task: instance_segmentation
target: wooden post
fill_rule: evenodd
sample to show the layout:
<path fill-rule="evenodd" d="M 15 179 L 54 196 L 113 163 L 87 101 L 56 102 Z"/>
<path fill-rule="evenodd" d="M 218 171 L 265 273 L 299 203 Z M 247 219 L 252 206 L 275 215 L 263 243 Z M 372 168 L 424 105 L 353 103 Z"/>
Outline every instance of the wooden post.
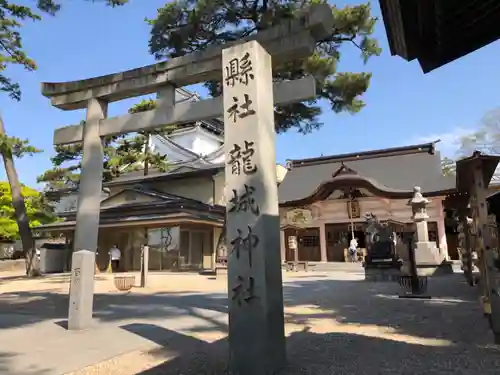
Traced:
<path fill-rule="evenodd" d="M 473 166 L 473 177 L 470 201 L 473 223 L 476 234 L 476 248 L 479 259 L 479 264 L 481 275 L 481 290 L 484 313 L 489 317 L 491 325 L 495 338 L 495 343 L 500 343 L 500 298 L 492 287 L 492 277 L 491 272 L 494 272 L 491 261 L 493 251 L 491 237 L 488 225 L 487 188 L 489 181 L 485 184 L 485 172 L 482 167 L 482 163 L 479 159 Z"/>
<path fill-rule="evenodd" d="M 474 286 L 473 273 L 472 252 L 470 226 L 468 222 L 466 211 L 465 209 L 459 209 L 459 219 L 460 223 L 459 242 L 460 248 L 462 253 L 461 256 L 465 256 L 465 261 L 463 262 L 464 270 L 464 274 L 466 279 L 470 286 Z"/>

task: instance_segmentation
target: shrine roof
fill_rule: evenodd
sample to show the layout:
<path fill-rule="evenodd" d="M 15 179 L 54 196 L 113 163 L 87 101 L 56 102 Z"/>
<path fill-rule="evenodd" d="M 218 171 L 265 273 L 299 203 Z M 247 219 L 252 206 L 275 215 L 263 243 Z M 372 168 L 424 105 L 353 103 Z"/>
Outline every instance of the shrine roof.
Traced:
<path fill-rule="evenodd" d="M 111 217 L 107 217 L 107 215 L 101 215 L 99 226 L 104 227 L 143 225 L 147 222 L 160 222 L 164 224 L 168 224 L 174 226 L 185 223 L 192 223 L 209 224 L 221 227 L 224 222 L 224 214 L 202 213 L 185 211 L 183 212 L 178 212 L 166 212 L 161 214 L 139 215 L 124 215 L 122 211 L 119 216 Z M 76 220 L 67 220 L 65 221 L 42 225 L 33 229 L 38 232 L 65 231 L 74 230 L 76 227 Z"/>
<path fill-rule="evenodd" d="M 162 221 L 174 223 L 195 222 L 199 223 L 212 224 L 216 226 L 221 226 L 224 221 L 225 209 L 223 206 L 207 204 L 196 200 L 158 191 L 138 185 L 119 191 L 116 195 L 109 197 L 101 202 L 100 217 L 100 226 L 111 226 L 127 224 L 133 225 L 149 221 Z M 67 212 L 62 215 L 66 220 L 62 222 L 53 223 L 36 227 L 36 231 L 65 230 L 70 230 L 74 228 L 76 224 L 76 211 Z M 128 193 L 132 193 L 134 197 L 144 195 L 152 199 L 147 201 L 133 199 L 132 201 L 117 201 L 113 204 L 113 200 L 117 197 Z M 110 205 L 106 205 L 109 201 Z"/>
<path fill-rule="evenodd" d="M 379 193 L 384 192 L 389 196 L 402 197 L 407 195 L 411 197 L 414 186 L 420 186 L 426 195 L 455 190 L 455 178 L 451 176 L 446 177 L 442 175 L 440 157 L 440 153 L 435 150 L 434 142 L 416 145 L 408 146 L 306 159 L 289 161 L 287 165 L 289 170 L 279 188 L 280 203 L 287 203 L 301 201 L 325 195 L 326 190 L 317 195 L 321 187 L 330 189 L 334 188 L 334 181 L 341 185 L 350 184 L 353 188 L 356 184 L 372 186 Z M 341 169 L 350 170 L 350 173 L 338 174 Z"/>
<path fill-rule="evenodd" d="M 379 0 L 392 56 L 397 55 L 408 61 L 418 60 L 425 74 L 487 45 L 500 38 L 500 29 L 497 25 L 500 21 L 500 8 L 497 0 L 432 0 Z"/>
<path fill-rule="evenodd" d="M 484 179 L 483 183 L 486 187 L 491 185 L 492 178 L 499 164 L 500 156 L 484 154 L 476 150 L 471 156 L 457 161 L 456 166 L 456 183 L 457 189 L 461 192 L 469 192 L 473 183 L 474 169 L 476 166 L 480 165 L 484 171 Z"/>
<path fill-rule="evenodd" d="M 147 176 L 144 176 L 142 170 L 125 174 L 114 180 L 104 183 L 105 187 L 129 184 L 135 182 L 146 182 L 163 181 L 179 179 L 209 176 L 216 174 L 224 170 L 224 164 L 215 164 L 203 163 L 197 159 L 192 161 L 184 162 L 172 165 L 170 170 L 166 172 L 161 172 L 157 170 L 151 170 Z"/>

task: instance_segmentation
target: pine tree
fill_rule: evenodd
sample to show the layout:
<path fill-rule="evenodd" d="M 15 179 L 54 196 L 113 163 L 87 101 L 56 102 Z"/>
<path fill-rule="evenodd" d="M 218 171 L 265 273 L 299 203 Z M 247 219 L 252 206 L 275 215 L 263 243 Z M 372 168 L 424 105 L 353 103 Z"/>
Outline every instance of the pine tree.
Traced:
<path fill-rule="evenodd" d="M 456 173 L 456 166 L 455 161 L 447 157 L 444 157 L 441 161 L 441 167 L 443 176 L 448 176 L 455 175 Z"/>
<path fill-rule="evenodd" d="M 126 139 L 119 145 L 119 154 L 130 155 L 132 159 L 136 159 L 129 164 L 136 166 L 136 169 L 142 169 L 144 172 L 144 176 L 149 174 L 150 166 L 162 172 L 166 171 L 168 166 L 166 156 L 153 151 L 150 147 L 150 140 L 153 135 L 162 135 L 167 134 L 176 129 L 176 125 L 172 125 L 152 130 L 138 132 L 131 138 Z M 130 114 L 156 109 L 156 101 L 152 99 L 145 99 L 128 110 Z"/>
<path fill-rule="evenodd" d="M 37 182 L 46 182 L 48 190 L 56 190 L 66 188 L 73 189 L 78 187 L 80 178 L 80 174 L 82 163 L 83 145 L 82 142 L 68 145 L 59 145 L 55 146 L 56 155 L 50 159 L 54 167 L 37 177 Z M 120 164 L 116 159 L 118 158 L 117 154 L 116 143 L 121 136 L 108 136 L 103 139 L 104 151 L 103 169 L 104 167 L 103 177 L 104 181 L 109 181 L 120 174 Z M 86 123 L 82 120 L 81 125 Z"/>
<path fill-rule="evenodd" d="M 168 167 L 167 156 L 154 151 L 150 149 L 149 142 L 151 135 L 166 133 L 175 127 L 167 127 L 150 131 L 117 136 L 109 136 L 104 138 L 103 182 L 108 182 L 126 173 L 143 169 L 146 176 L 152 167 L 159 171 L 166 171 Z M 83 151 L 82 143 L 67 145 L 59 145 L 55 147 L 56 155 L 50 159 L 54 167 L 38 177 L 38 182 L 45 182 L 49 190 L 56 190 L 64 188 L 74 189 L 78 187 L 82 163 Z M 155 101 L 150 99 L 142 101 L 129 109 L 129 113 L 136 113 L 154 109 L 156 105 Z M 82 121 L 82 125 L 86 122 Z"/>
<path fill-rule="evenodd" d="M 3 159 L 6 172 L 10 186 L 10 190 L 11 200 L 23 248 L 23 253 L 26 260 L 26 274 L 29 276 L 36 276 L 40 275 L 39 263 L 35 255 L 34 242 L 30 226 L 29 216 L 28 216 L 22 191 L 22 186 L 19 180 L 17 172 L 14 162 L 14 157 L 19 158 L 27 155 L 31 156 L 42 151 L 29 144 L 29 140 L 24 140 L 14 137 L 10 137 L 6 135 L 2 118 L 0 114 L 0 153 Z"/>
<path fill-rule="evenodd" d="M 0 21 L 1 25 L 0 42 L 0 91 L 7 93 L 13 99 L 19 101 L 21 97 L 21 90 L 19 84 L 3 74 L 9 65 L 19 65 L 29 71 L 34 71 L 37 67 L 35 62 L 24 52 L 21 33 L 22 22 L 28 20 L 37 21 L 41 20 L 41 15 L 28 6 L 16 4 L 7 0 L 1 0 L 0 5 Z M 30 153 L 28 149 L 29 143 L 24 143 L 24 153 L 22 148 L 16 149 L 8 148 L 16 144 L 18 139 L 6 135 L 3 119 L 0 114 L 0 135 L 2 146 L 1 152 L 12 193 L 12 198 L 24 251 L 27 260 L 27 275 L 35 276 L 40 273 L 34 252 L 34 242 L 27 218 L 25 205 L 17 172 L 14 165 L 13 155 L 22 156 L 25 152 Z M 40 12 L 54 16 L 60 9 L 62 5 L 54 0 L 36 0 L 35 6 Z M 104 0 L 108 6 L 117 6 L 124 5 L 129 0 Z"/>
<path fill-rule="evenodd" d="M 297 79 L 311 74 L 316 80 L 318 99 L 313 101 L 288 105 L 275 108 L 275 123 L 277 132 L 283 132 L 294 128 L 301 133 L 308 133 L 322 126 L 319 117 L 321 110 L 318 100 L 328 101 L 332 110 L 337 113 L 345 111 L 355 113 L 363 108 L 364 104 L 360 97 L 368 88 L 371 74 L 340 72 L 336 69 L 341 58 L 341 47 L 349 44 L 360 51 L 361 57 L 366 62 L 372 56 L 379 55 L 381 51 L 376 41 L 371 37 L 377 19 L 371 15 L 370 3 L 340 8 L 333 5 L 331 8 L 335 20 L 331 36 L 317 43 L 314 55 L 283 64 L 273 72 L 276 81 Z M 295 17 L 304 8 L 314 3 L 327 3 L 326 0 L 287 0 L 287 1 L 250 0 L 210 0 L 210 1 L 174 0 L 157 10 L 156 18 L 147 21 L 152 26 L 149 48 L 157 60 L 179 57 L 193 52 L 202 51 L 213 45 L 220 45 L 269 28 L 283 20 Z M 206 86 L 212 96 L 220 95 L 220 82 L 207 82 Z"/>

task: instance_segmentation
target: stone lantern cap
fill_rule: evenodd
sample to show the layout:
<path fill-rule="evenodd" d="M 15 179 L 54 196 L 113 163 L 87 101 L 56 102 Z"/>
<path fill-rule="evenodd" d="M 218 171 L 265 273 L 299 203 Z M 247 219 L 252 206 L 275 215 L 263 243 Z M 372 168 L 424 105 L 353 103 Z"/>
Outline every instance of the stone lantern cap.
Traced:
<path fill-rule="evenodd" d="M 413 219 L 415 221 L 423 221 L 428 219 L 427 211 L 426 208 L 430 201 L 421 194 L 421 187 L 415 186 L 413 190 L 414 190 L 414 196 L 408 201 L 408 205 L 412 207 Z"/>
<path fill-rule="evenodd" d="M 413 197 L 409 200 L 408 205 L 415 206 L 427 206 L 430 201 L 422 195 L 420 186 L 415 186 L 413 189 L 414 193 Z"/>

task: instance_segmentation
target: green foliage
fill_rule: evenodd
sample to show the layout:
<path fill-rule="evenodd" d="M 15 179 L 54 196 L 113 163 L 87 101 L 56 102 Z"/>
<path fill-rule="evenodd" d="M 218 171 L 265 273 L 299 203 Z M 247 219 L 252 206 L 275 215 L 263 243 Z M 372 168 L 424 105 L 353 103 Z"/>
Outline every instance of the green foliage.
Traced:
<path fill-rule="evenodd" d="M 4 134 L 0 134 L 0 152 L 3 156 L 20 158 L 27 155 L 31 156 L 36 153 L 44 152 L 31 145 L 27 139 L 23 140 L 19 138 L 15 137 L 10 137 Z"/>
<path fill-rule="evenodd" d="M 456 166 L 455 161 L 447 157 L 444 157 L 441 161 L 441 167 L 443 175 L 446 176 L 455 175 L 456 173 Z"/>
<path fill-rule="evenodd" d="M 156 18 L 146 21 L 152 26 L 149 44 L 150 51 L 157 59 L 172 58 L 198 51 L 202 51 L 213 45 L 219 45 L 242 38 L 273 26 L 286 19 L 295 17 L 303 8 L 315 3 L 326 3 L 326 0 L 294 0 L 280 1 L 254 0 L 250 1 L 230 0 L 173 0 L 158 10 Z M 360 51 L 362 60 L 366 62 L 371 56 L 379 55 L 381 51 L 376 40 L 371 38 L 377 18 L 372 17 L 370 3 L 340 8 L 332 5 L 332 11 L 334 18 L 334 28 L 330 37 L 318 43 L 314 54 L 308 58 L 291 61 L 274 70 L 275 81 L 296 79 L 312 74 L 317 80 L 318 99 L 328 101 L 333 111 L 355 113 L 362 109 L 364 104 L 360 97 L 368 89 L 371 73 L 361 73 L 339 72 L 337 67 L 341 57 L 341 47 L 345 44 L 352 45 Z M 323 125 L 319 120 L 321 109 L 317 100 L 304 103 L 298 103 L 275 108 L 276 131 L 283 132 L 293 128 L 305 134 Z M 213 96 L 220 95 L 221 88 L 220 82 L 207 82 L 206 85 Z"/>
<path fill-rule="evenodd" d="M 149 141 L 152 135 L 158 135 L 167 134 L 176 129 L 176 125 L 171 125 L 147 131 L 139 132 L 132 136 L 126 138 L 119 142 L 117 150 L 121 157 L 119 162 L 123 164 L 127 164 L 136 170 L 143 169 L 145 174 L 147 174 L 150 166 L 162 172 L 167 171 L 168 165 L 166 155 L 162 155 L 151 150 L 149 146 Z M 152 99 L 147 99 L 140 102 L 129 109 L 129 113 L 132 114 L 146 111 L 156 109 L 156 101 Z"/>
<path fill-rule="evenodd" d="M 150 110 L 156 109 L 156 101 L 152 99 L 145 99 L 131 107 L 128 112 L 131 114 L 142 112 L 144 112 Z"/>
<path fill-rule="evenodd" d="M 458 152 L 459 156 L 464 157 L 471 156 L 474 151 L 479 151 L 486 154 L 500 155 L 500 108 L 487 112 L 486 114 L 482 119 L 477 130 L 465 136 L 461 137 Z"/>
<path fill-rule="evenodd" d="M 5 0 L 0 0 L 0 90 L 9 94 L 12 99 L 21 100 L 21 92 L 19 84 L 15 82 L 4 74 L 6 69 L 10 64 L 19 65 L 32 72 L 37 69 L 36 63 L 24 51 L 22 38 L 21 34 L 22 22 L 29 21 L 37 21 L 41 20 L 41 12 L 50 15 L 54 15 L 60 10 L 62 1 L 50 0 L 34 0 L 34 7 L 16 4 L 16 2 Z M 129 0 L 104 0 L 107 5 L 112 6 L 117 6 L 124 5 Z"/>
<path fill-rule="evenodd" d="M 63 188 L 72 188 L 77 186 L 80 179 L 80 175 L 83 149 L 83 143 L 78 143 L 67 145 L 59 145 L 55 146 L 56 155 L 51 158 L 53 168 L 45 172 L 37 178 L 37 182 L 43 182 L 47 183 L 49 190 L 55 190 Z M 114 144 L 119 137 L 117 136 L 103 137 L 104 153 L 104 180 L 107 182 L 119 174 L 119 169 L 115 166 L 116 150 Z M 81 125 L 86 123 L 82 120 Z"/>
<path fill-rule="evenodd" d="M 48 184 L 49 190 L 55 190 L 63 188 L 72 188 L 77 187 L 79 182 L 82 163 L 83 149 L 82 143 L 67 145 L 59 145 L 55 147 L 56 154 L 51 160 L 53 168 L 45 172 L 37 178 L 37 182 L 44 182 Z M 121 172 L 119 163 L 116 161 L 118 157 L 115 142 L 119 137 L 112 136 L 103 138 L 104 150 L 104 158 L 103 162 L 104 170 L 103 175 L 104 181 L 108 181 L 120 175 Z"/>
<path fill-rule="evenodd" d="M 22 186 L 21 191 L 24 198 L 26 213 L 30 221 L 31 228 L 44 224 L 52 223 L 58 219 L 53 215 L 51 206 L 47 202 L 42 194 L 34 189 L 30 188 L 26 186 Z M 0 238 L 11 240 L 19 239 L 19 231 L 12 202 L 12 196 L 9 182 L 3 181 L 0 184 Z"/>
<path fill-rule="evenodd" d="M 125 173 L 138 170 L 146 170 L 151 167 L 160 171 L 167 171 L 168 163 L 165 156 L 149 150 L 149 137 L 154 134 L 164 134 L 171 131 L 176 127 L 169 126 L 150 131 L 118 136 L 103 137 L 104 151 L 104 158 L 103 163 L 104 171 L 103 176 L 104 182 L 114 179 Z M 55 147 L 56 155 L 51 158 L 53 168 L 38 176 L 37 182 L 46 182 L 49 190 L 55 190 L 63 188 L 72 188 L 77 186 L 80 179 L 80 175 L 83 152 L 82 143 L 68 145 L 59 145 Z M 150 99 L 142 101 L 129 109 L 129 113 L 136 113 L 150 110 L 156 108 L 156 102 Z"/>

